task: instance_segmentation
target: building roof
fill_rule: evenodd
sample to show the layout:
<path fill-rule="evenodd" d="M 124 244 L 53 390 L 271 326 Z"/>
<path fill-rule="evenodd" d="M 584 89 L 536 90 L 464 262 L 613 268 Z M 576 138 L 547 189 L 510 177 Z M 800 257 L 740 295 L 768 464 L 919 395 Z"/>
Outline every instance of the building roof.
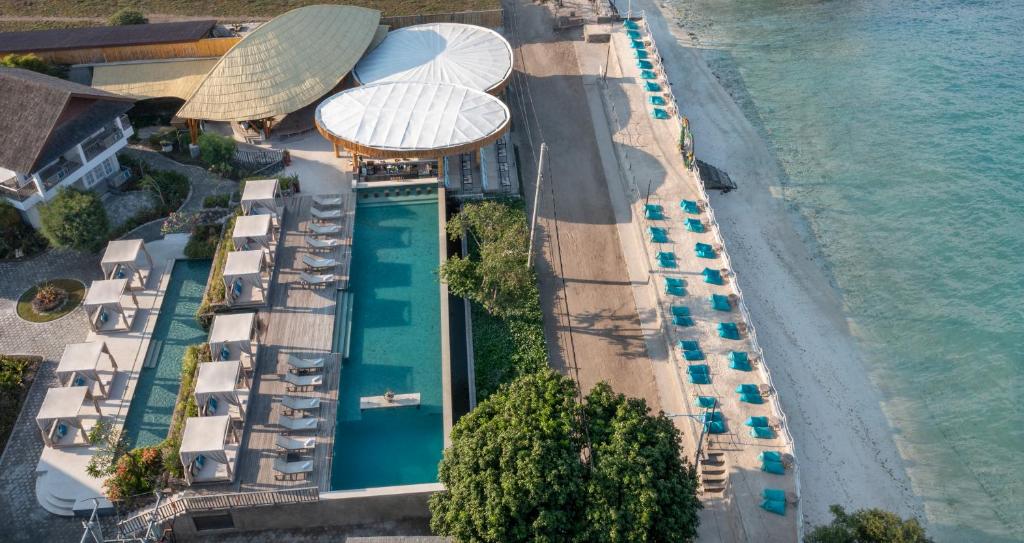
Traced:
<path fill-rule="evenodd" d="M 343 91 L 323 101 L 317 108 L 316 119 L 317 128 L 326 138 L 353 152 L 370 157 L 436 157 L 468 152 L 482 147 L 494 141 L 507 131 L 511 113 L 502 101 L 484 92 L 465 87 L 438 83 L 398 82 L 371 84 Z"/>
<path fill-rule="evenodd" d="M 270 233 L 272 224 L 270 215 L 264 214 L 259 215 L 241 215 L 236 218 L 232 235 L 233 239 L 256 238 L 266 236 Z"/>
<path fill-rule="evenodd" d="M 171 97 L 185 100 L 192 94 L 210 71 L 218 63 L 218 58 L 189 58 L 185 59 L 166 59 L 146 61 L 98 64 L 92 67 L 92 87 L 140 99 L 164 98 Z"/>
<path fill-rule="evenodd" d="M 135 263 L 140 254 L 144 249 L 143 239 L 128 239 L 126 240 L 114 240 L 109 242 L 102 257 L 101 264 L 112 264 Z"/>
<path fill-rule="evenodd" d="M 235 251 L 229 252 L 223 269 L 223 276 L 228 277 L 240 276 L 258 274 L 262 272 L 264 259 L 264 250 L 247 250 L 245 251 Z"/>
<path fill-rule="evenodd" d="M 100 341 L 68 344 L 65 348 L 56 370 L 58 374 L 80 371 L 90 371 L 97 368 L 102 354 L 105 347 L 104 342 Z"/>
<path fill-rule="evenodd" d="M 0 167 L 23 173 L 32 173 L 96 131 L 105 123 L 131 108 L 133 99 L 57 78 L 22 69 L 0 68 L 0 131 Z"/>
<path fill-rule="evenodd" d="M 90 27 L 0 33 L 0 53 L 20 53 L 140 45 L 194 41 L 208 36 L 216 23 L 214 20 L 191 21 L 134 25 Z"/>
<path fill-rule="evenodd" d="M 42 405 L 37 414 L 36 419 L 45 421 L 65 418 L 70 419 L 77 418 L 83 407 L 89 387 L 85 386 L 75 386 L 73 387 L 55 387 L 47 389 Z"/>
<path fill-rule="evenodd" d="M 292 10 L 271 20 L 247 35 L 223 56 L 176 115 L 183 118 L 227 121 L 237 121 L 278 117 L 298 110 L 331 91 L 353 67 L 369 46 L 378 28 L 381 12 L 361 7 L 333 5 L 315 5 Z"/>
<path fill-rule="evenodd" d="M 235 390 L 241 368 L 240 360 L 230 361 L 204 362 L 198 365 L 198 370 L 195 383 L 194 394 L 200 396 L 223 392 L 229 392 Z"/>
<path fill-rule="evenodd" d="M 93 281 L 88 290 L 83 305 L 90 306 L 96 306 L 108 304 L 120 304 L 128 285 L 128 279 L 111 279 L 109 280 L 99 280 Z"/>
<path fill-rule="evenodd" d="M 495 31 L 479 26 L 455 23 L 430 23 L 402 28 L 388 33 L 382 43 L 361 59 L 352 73 L 362 84 L 381 82 L 412 81 L 448 83 L 494 93 L 504 87 L 512 75 L 513 52 L 510 43 Z"/>
<path fill-rule="evenodd" d="M 199 454 L 224 450 L 226 437 L 230 424 L 230 416 L 222 416 L 194 417 L 187 418 L 181 441 L 180 454 Z"/>
<path fill-rule="evenodd" d="M 212 324 L 208 342 L 211 344 L 220 343 L 241 342 L 250 340 L 255 322 L 256 312 L 248 312 L 246 313 L 222 313 L 215 316 Z"/>

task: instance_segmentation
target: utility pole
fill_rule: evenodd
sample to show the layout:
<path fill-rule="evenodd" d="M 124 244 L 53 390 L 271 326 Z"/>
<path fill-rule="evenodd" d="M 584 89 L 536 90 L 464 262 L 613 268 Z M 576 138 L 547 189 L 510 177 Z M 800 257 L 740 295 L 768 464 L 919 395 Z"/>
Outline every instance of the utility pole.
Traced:
<path fill-rule="evenodd" d="M 540 153 L 538 162 L 537 175 L 535 187 L 534 199 L 531 220 L 528 253 L 527 268 L 531 267 L 533 260 L 533 250 L 538 208 L 540 189 L 544 171 L 547 147 L 546 143 L 542 142 L 540 148 Z"/>

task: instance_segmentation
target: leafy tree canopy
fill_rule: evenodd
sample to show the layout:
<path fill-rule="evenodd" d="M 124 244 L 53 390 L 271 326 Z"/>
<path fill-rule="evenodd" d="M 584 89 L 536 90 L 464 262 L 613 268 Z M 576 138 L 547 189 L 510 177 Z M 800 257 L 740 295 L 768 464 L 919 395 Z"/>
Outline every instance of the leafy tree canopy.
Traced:
<path fill-rule="evenodd" d="M 933 543 L 927 536 L 924 529 L 915 518 L 905 520 L 893 513 L 879 509 L 862 509 L 849 514 L 840 505 L 833 505 L 829 508 L 835 519 L 829 524 L 816 527 L 804 538 L 809 543 Z"/>
<path fill-rule="evenodd" d="M 696 497 L 696 472 L 682 459 L 677 430 L 664 415 L 652 416 L 645 402 L 616 394 L 603 383 L 589 394 L 583 407 L 577 405 L 572 381 L 548 369 L 518 378 L 489 397 L 456 424 L 452 432 L 452 445 L 445 453 L 438 476 L 448 491 L 431 496 L 432 530 L 463 542 L 575 541 L 600 542 L 686 541 L 695 538 L 700 504 Z M 585 419 L 586 431 L 580 431 L 580 421 Z"/>
<path fill-rule="evenodd" d="M 53 65 L 36 55 L 31 53 L 25 54 L 16 54 L 12 53 L 0 57 L 0 66 L 12 68 L 19 68 L 57 77 L 59 74 L 57 70 Z"/>
<path fill-rule="evenodd" d="M 106 212 L 99 197 L 93 192 L 67 188 L 63 188 L 51 201 L 39 206 L 40 212 L 41 230 L 44 237 L 55 247 L 70 248 L 81 250 L 97 251 L 107 239 L 109 228 Z"/>
<path fill-rule="evenodd" d="M 229 167 L 230 160 L 234 157 L 237 144 L 232 138 L 211 133 L 204 133 L 199 136 L 198 143 L 202 160 L 210 164 L 220 168 Z"/>
<path fill-rule="evenodd" d="M 126 7 L 117 11 L 108 18 L 109 25 L 114 26 L 131 25 L 146 24 L 149 22 L 142 12 L 136 9 Z"/>

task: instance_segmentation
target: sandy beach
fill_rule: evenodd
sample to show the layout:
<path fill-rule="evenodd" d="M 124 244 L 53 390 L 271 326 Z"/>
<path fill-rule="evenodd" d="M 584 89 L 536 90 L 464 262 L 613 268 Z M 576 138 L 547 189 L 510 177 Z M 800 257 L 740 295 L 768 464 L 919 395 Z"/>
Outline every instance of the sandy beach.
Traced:
<path fill-rule="evenodd" d="M 771 372 L 794 437 L 801 476 L 803 522 L 815 524 L 829 520 L 828 506 L 835 503 L 848 508 L 879 507 L 905 515 L 924 517 L 921 500 L 915 495 L 889 425 L 882 411 L 877 390 L 871 382 L 844 317 L 841 300 L 799 227 L 800 223 L 780 196 L 782 173 L 770 149 L 695 50 L 684 45 L 686 37 L 667 9 L 647 0 L 633 0 L 633 11 L 646 10 L 646 17 L 662 52 L 677 99 L 693 126 L 697 157 L 727 171 L 740 189 L 728 194 L 712 193 L 712 201 Z"/>

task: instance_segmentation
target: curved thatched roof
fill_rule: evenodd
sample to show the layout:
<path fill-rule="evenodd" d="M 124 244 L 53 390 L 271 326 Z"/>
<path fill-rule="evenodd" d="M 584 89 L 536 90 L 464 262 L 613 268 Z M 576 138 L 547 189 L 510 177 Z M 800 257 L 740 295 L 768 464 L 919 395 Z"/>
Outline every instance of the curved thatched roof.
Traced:
<path fill-rule="evenodd" d="M 219 60 L 215 58 L 200 58 L 198 59 L 169 59 L 98 64 L 93 67 L 92 86 L 99 89 L 140 99 L 166 98 L 171 97 L 185 100 L 191 95 Z"/>
<path fill-rule="evenodd" d="M 222 57 L 178 113 L 179 117 L 196 119 L 234 121 L 269 118 L 293 112 L 311 103 L 334 88 L 353 67 L 369 46 L 377 30 L 380 11 L 351 6 L 315 5 L 292 10 L 261 26 L 245 37 Z"/>

